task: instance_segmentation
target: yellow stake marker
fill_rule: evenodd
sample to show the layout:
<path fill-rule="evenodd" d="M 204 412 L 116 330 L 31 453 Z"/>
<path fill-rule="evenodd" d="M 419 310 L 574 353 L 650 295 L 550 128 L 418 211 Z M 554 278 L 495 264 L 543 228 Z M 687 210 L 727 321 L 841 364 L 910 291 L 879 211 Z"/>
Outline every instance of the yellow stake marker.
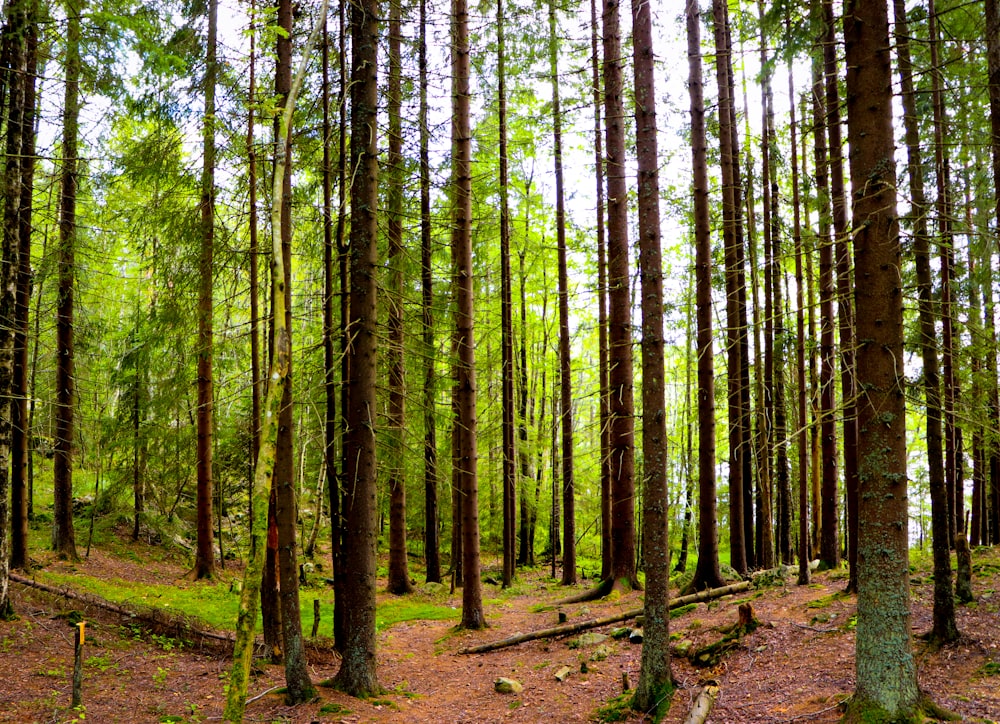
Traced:
<path fill-rule="evenodd" d="M 81 646 L 85 643 L 85 622 L 81 621 L 77 625 L 79 629 L 80 638 L 79 642 Z"/>

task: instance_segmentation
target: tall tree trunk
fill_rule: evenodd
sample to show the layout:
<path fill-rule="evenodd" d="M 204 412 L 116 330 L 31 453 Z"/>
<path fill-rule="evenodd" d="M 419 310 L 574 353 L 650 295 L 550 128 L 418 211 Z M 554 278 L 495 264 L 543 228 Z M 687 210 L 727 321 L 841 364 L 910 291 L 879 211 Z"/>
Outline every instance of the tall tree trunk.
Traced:
<path fill-rule="evenodd" d="M 517 557 L 516 497 L 518 477 L 515 436 L 515 412 L 512 289 L 510 254 L 510 228 L 507 119 L 504 0 L 497 0 L 497 11 L 499 146 L 501 208 L 500 215 L 502 376 L 503 504 L 503 587 L 509 587 L 513 582 Z M 523 487 L 527 482 L 526 476 L 521 482 Z"/>
<path fill-rule="evenodd" d="M 559 289 L 559 341 L 561 456 L 563 519 L 563 560 L 561 585 L 572 585 L 576 583 L 575 508 L 575 492 L 573 446 L 573 410 L 569 315 L 569 283 L 567 265 L 566 229 L 562 158 L 562 116 L 559 91 L 556 1 L 549 0 L 549 64 L 552 86 L 552 103 L 556 204 L 556 219 Z"/>
<path fill-rule="evenodd" d="M 887 7 L 884 0 L 848 0 L 844 9 L 844 33 L 846 44 L 848 132 L 851 149 L 851 179 L 853 188 L 868 191 L 854 198 L 855 299 L 857 306 L 857 339 L 862 342 L 857 354 L 858 387 L 867 392 L 858 402 L 859 516 L 858 568 L 858 622 L 856 648 L 856 688 L 852 708 L 859 716 L 877 712 L 896 720 L 915 716 L 919 703 L 915 663 L 912 655 L 909 598 L 905 407 L 903 357 L 902 278 L 885 270 L 902 268 L 897 212 Z"/>
<path fill-rule="evenodd" d="M 807 423 L 807 371 L 806 356 L 805 301 L 804 250 L 802 236 L 799 157 L 797 140 L 798 130 L 796 115 L 796 96 L 792 66 L 793 58 L 790 52 L 786 58 L 789 98 L 789 122 L 792 182 L 793 240 L 795 259 L 796 303 L 796 377 L 798 422 L 795 435 L 798 458 L 797 480 L 799 521 L 798 534 L 798 585 L 807 585 L 810 579 L 809 558 L 809 439 L 811 425 Z M 790 14 L 786 10 L 785 21 L 786 33 L 791 34 Z"/>
<path fill-rule="evenodd" d="M 833 229 L 835 244 L 838 321 L 841 367 L 841 386 L 843 414 L 843 472 L 847 502 L 848 558 L 850 565 L 849 590 L 857 590 L 858 482 L 858 429 L 855 375 L 855 337 L 851 277 L 850 244 L 844 183 L 842 143 L 836 29 L 834 20 L 832 0 L 823 0 L 823 13 L 825 26 L 824 57 L 826 124 L 829 141 L 830 181 Z"/>
<path fill-rule="evenodd" d="M 399 594 L 412 592 L 408 568 L 406 535 L 405 442 L 405 398 L 403 300 L 403 188 L 404 176 L 402 148 L 403 144 L 401 109 L 402 104 L 401 13 L 400 0 L 390 0 L 389 19 L 389 57 L 388 102 L 389 129 L 387 164 L 387 220 L 389 287 L 388 308 L 389 312 L 387 353 L 389 370 L 388 461 L 390 504 L 389 558 L 387 589 L 392 593 Z"/>
<path fill-rule="evenodd" d="M 670 550 L 668 532 L 667 442 L 664 379 L 663 293 L 660 219 L 653 33 L 650 4 L 644 0 L 632 0 L 637 161 L 638 165 L 639 251 L 642 320 L 643 480 L 643 557 L 645 573 L 644 634 L 639 681 L 632 706 L 641 711 L 657 711 L 673 689 L 670 654 L 668 595 Z"/>
<path fill-rule="evenodd" d="M 262 418 L 260 454 L 255 464 L 253 490 L 255 519 L 251 528 L 250 553 L 244 575 L 237 620 L 233 662 L 223 715 L 223 721 L 241 722 L 245 709 L 255 636 L 262 569 L 264 564 L 267 507 L 266 500 L 272 487 L 275 463 L 278 415 L 290 362 L 291 348 L 285 313 L 285 273 L 280 234 L 273 234 L 273 258 L 272 269 L 274 317 L 272 346 L 273 350 L 268 377 L 269 381 L 265 405 L 266 413 Z M 278 137 L 286 140 L 276 145 L 275 171 L 272 198 L 271 221 L 273 229 L 280 229 L 285 208 L 283 203 L 285 170 L 285 152 L 289 144 L 292 115 L 296 98 L 303 81 L 310 54 L 326 16 L 327 2 L 323 0 L 317 21 L 304 48 L 302 60 L 281 110 L 278 125 Z"/>
<path fill-rule="evenodd" d="M 419 124 L 420 152 L 420 200 L 422 333 L 424 365 L 423 400 L 424 414 L 424 483 L 425 505 L 424 532 L 426 578 L 427 582 L 441 582 L 438 501 L 438 474 L 437 470 L 435 352 L 433 321 L 432 254 L 428 109 L 427 38 L 427 0 L 420 0 L 419 78 L 420 92 Z"/>
<path fill-rule="evenodd" d="M 17 271 L 19 267 L 19 242 L 22 169 L 19 156 L 22 145 L 25 61 L 26 9 L 20 2 L 11 7 L 8 3 L 6 24 L 2 32 L 2 53 L 0 57 L 0 81 L 6 85 L 8 94 L 2 103 L 7 122 L 5 145 L 6 155 L 3 171 L 3 214 L 0 274 L 0 619 L 13 618 L 13 610 L 9 588 L 11 541 L 10 497 L 11 489 L 10 464 L 11 460 L 14 406 L 11 401 L 14 384 L 16 351 L 15 347 Z"/>
<path fill-rule="evenodd" d="M 286 686 L 285 701 L 292 706 L 309 700 L 316 694 L 308 672 L 302 634 L 298 582 L 297 505 L 293 464 L 294 453 L 293 438 L 292 360 L 289 356 L 279 415 L 274 480 L 278 542 L 278 559 L 283 646 Z M 291 192 L 292 147 L 290 134 L 282 134 L 279 127 L 275 136 L 276 146 L 283 146 L 282 210 L 279 227 L 271 231 L 279 235 L 285 277 L 282 291 L 275 289 L 275 295 L 285 294 L 285 325 L 288 345 L 291 349 L 291 245 L 292 241 Z M 277 35 L 277 57 L 275 67 L 275 92 L 282 103 L 288 102 L 292 84 L 291 42 L 292 20 L 291 0 L 279 0 L 277 21 L 284 32 Z"/>
<path fill-rule="evenodd" d="M 218 0 L 209 0 L 207 10 L 206 66 L 203 89 L 205 106 L 202 131 L 203 153 L 200 206 L 201 222 L 201 241 L 199 266 L 197 397 L 197 443 L 196 458 L 197 488 L 197 528 L 195 562 L 192 574 L 195 579 L 213 578 L 215 570 L 212 518 L 213 508 L 213 328 L 214 300 L 213 293 L 214 271 L 215 138 L 216 106 Z"/>
<path fill-rule="evenodd" d="M 828 569 L 837 569 L 841 562 L 839 529 L 840 509 L 838 487 L 835 382 L 834 314 L 833 305 L 835 295 L 833 246 L 830 234 L 831 221 L 829 187 L 829 167 L 825 124 L 826 118 L 826 100 L 822 72 L 821 59 L 815 58 L 813 64 L 813 89 L 812 106 L 816 197 L 818 209 L 818 223 L 819 271 L 818 280 L 820 311 L 819 421 L 821 444 L 821 496 L 818 555 L 821 567 Z M 814 12 L 821 16 L 821 2 L 814 2 Z"/>
<path fill-rule="evenodd" d="M 951 198 L 950 163 L 945 140 L 948 132 L 939 55 L 940 40 L 937 25 L 937 15 L 934 0 L 928 0 L 928 30 L 930 38 L 931 88 L 934 134 L 935 175 L 937 180 L 937 194 L 936 207 L 940 254 L 940 307 L 942 331 L 941 336 L 941 370 L 944 389 L 943 402 L 944 442 L 945 447 L 944 476 L 946 492 L 948 530 L 947 541 L 954 541 L 955 533 L 963 527 L 962 503 L 959 491 L 962 486 L 958 475 L 959 461 L 959 432 L 956 421 L 956 412 L 958 400 L 958 383 L 954 367 L 954 335 L 953 278 L 955 263 L 951 218 L 952 208 Z"/>
<path fill-rule="evenodd" d="M 531 470 L 531 457 L 529 449 L 528 416 L 528 406 L 529 394 L 527 376 L 527 320 L 525 252 L 523 247 L 519 252 L 520 306 L 520 341 L 518 373 L 519 377 L 518 418 L 518 427 L 521 488 L 520 489 L 519 548 L 516 563 L 520 565 L 531 565 L 534 554 L 531 538 L 532 510 L 529 500 L 527 482 L 533 478 Z M 544 313 L 547 308 L 547 295 L 543 300 L 543 329 L 545 326 Z"/>
<path fill-rule="evenodd" d="M 620 29 L 619 4 L 614 0 L 604 0 L 603 31 L 604 94 L 607 156 L 609 344 L 609 453 L 612 472 L 611 520 L 612 554 L 611 578 L 617 583 L 638 586 L 635 563 L 634 499 L 634 443 L 633 372 L 631 326 L 630 268 L 628 254 L 628 200 L 625 176 L 625 140 L 623 88 L 623 62 Z"/>
<path fill-rule="evenodd" d="M 604 174 L 604 158 L 602 132 L 602 94 L 600 70 L 599 37 L 600 30 L 597 12 L 597 0 L 590 0 L 591 20 L 591 64 L 594 118 L 594 147 L 596 210 L 595 216 L 598 274 L 597 294 L 598 299 L 599 390 L 601 531 L 601 580 L 607 580 L 611 574 L 611 569 L 613 542 L 611 534 L 611 474 L 609 441 L 608 352 L 607 265 L 607 249 L 605 219 Z"/>
<path fill-rule="evenodd" d="M 692 410 L 692 366 L 690 353 L 685 355 L 683 432 L 684 448 L 682 455 L 684 475 L 684 510 L 680 548 L 677 561 L 674 567 L 675 572 L 686 573 L 690 532 L 693 515 L 693 431 L 690 423 Z M 694 291 L 689 280 L 687 287 L 685 300 L 685 349 L 690 350 L 694 347 L 693 313 L 690 305 Z"/>
<path fill-rule="evenodd" d="M 903 101 L 905 135 L 908 157 L 908 173 L 913 229 L 913 251 L 916 268 L 920 333 L 920 349 L 923 367 L 923 381 L 926 415 L 925 435 L 929 486 L 931 499 L 934 570 L 934 600 L 932 637 L 940 644 L 958 639 L 955 616 L 951 566 L 949 552 L 953 539 L 949 526 L 949 510 L 942 452 L 942 416 L 933 295 L 932 271 L 930 265 L 930 243 L 926 220 L 929 209 L 924 190 L 916 93 L 914 87 L 908 25 L 904 0 L 894 0 L 896 53 Z"/>
<path fill-rule="evenodd" d="M 29 312 L 32 282 L 31 259 L 32 204 L 35 155 L 36 90 L 35 79 L 37 68 L 37 12 L 34 3 L 28 3 L 26 25 L 23 95 L 23 114 L 20 125 L 21 145 L 20 154 L 20 198 L 18 212 L 18 255 L 14 311 L 15 327 L 13 342 L 14 362 L 14 374 L 12 386 L 11 489 L 11 545 L 10 564 L 12 568 L 26 568 L 28 563 L 29 503 L 30 435 L 28 397 L 29 392 L 28 365 Z"/>
<path fill-rule="evenodd" d="M 377 474 L 375 437 L 378 273 L 377 246 L 378 151 L 376 131 L 379 1 L 367 0 L 350 6 L 351 45 L 351 125 L 350 166 L 352 170 L 351 193 L 349 336 L 349 373 L 346 393 L 348 401 L 343 452 L 344 501 L 343 576 L 343 630 L 342 663 L 336 679 L 340 688 L 354 697 L 377 692 L 375 623 Z"/>
<path fill-rule="evenodd" d="M 453 225 L 451 247 L 455 289 L 456 405 L 455 434 L 458 439 L 458 487 L 461 494 L 462 529 L 463 605 L 461 627 L 471 629 L 485 628 L 480 575 L 480 542 L 478 513 L 477 434 L 473 280 L 472 253 L 470 86 L 470 71 L 468 13 L 466 0 L 452 0 L 452 67 L 453 71 L 452 180 Z"/>
<path fill-rule="evenodd" d="M 696 0 L 687 0 L 686 6 L 693 176 L 696 286 L 698 410 L 699 541 L 697 565 L 693 579 L 686 589 L 691 591 L 721 586 L 723 582 L 719 566 L 715 464 L 714 373 L 711 289 L 712 270 L 706 138 L 700 43 L 700 12 Z"/>
<path fill-rule="evenodd" d="M 77 190 L 78 186 L 78 162 L 77 155 L 80 103 L 79 99 L 81 24 L 84 0 L 68 0 L 66 9 L 68 22 L 64 63 L 65 69 L 65 90 L 63 116 L 63 163 L 61 178 L 59 236 L 59 282 L 56 323 L 58 360 L 56 370 L 55 452 L 53 461 L 54 513 L 53 548 L 62 558 L 77 560 L 73 522 L 72 499 L 72 462 L 74 435 L 75 393 L 74 354 L 74 294 Z"/>
<path fill-rule="evenodd" d="M 713 25 L 716 54 L 716 71 L 719 94 L 719 112 L 722 185 L 723 197 L 723 229 L 726 293 L 727 396 L 729 427 L 729 515 L 730 559 L 732 567 L 741 574 L 747 572 L 743 503 L 744 459 L 749 447 L 744 444 L 742 420 L 743 412 L 740 306 L 739 286 L 741 253 L 736 244 L 742 245 L 742 239 L 737 237 L 737 217 L 740 213 L 734 182 L 735 169 L 738 165 L 732 140 L 734 134 L 730 77 L 732 70 L 731 48 L 727 43 L 728 7 L 724 0 L 713 0 Z"/>

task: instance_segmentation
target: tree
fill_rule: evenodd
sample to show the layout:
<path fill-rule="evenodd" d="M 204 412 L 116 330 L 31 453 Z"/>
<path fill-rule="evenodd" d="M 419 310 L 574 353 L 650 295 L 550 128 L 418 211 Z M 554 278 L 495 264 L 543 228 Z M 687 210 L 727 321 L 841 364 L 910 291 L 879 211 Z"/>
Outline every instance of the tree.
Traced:
<path fill-rule="evenodd" d="M 232 666 L 223 717 L 225 722 L 242 722 L 245 709 L 258 612 L 260 582 L 265 558 L 267 502 L 274 474 L 279 409 L 284 395 L 283 390 L 290 366 L 291 344 L 286 324 L 284 287 L 286 278 L 280 235 L 272 234 L 272 279 L 274 290 L 274 322 L 272 328 L 272 345 L 274 353 L 271 359 L 267 392 L 261 430 L 261 450 L 255 463 L 252 493 L 255 518 L 251 530 L 250 551 L 241 591 Z M 319 15 L 305 46 L 302 60 L 286 96 L 278 118 L 278 138 L 285 139 L 284 143 L 276 143 L 275 170 L 272 196 L 271 217 L 272 228 L 278 230 L 282 224 L 286 154 L 290 141 L 292 117 L 296 99 L 303 82 L 310 54 L 326 16 L 328 3 L 324 0 L 320 6 Z"/>
<path fill-rule="evenodd" d="M 499 137 L 499 152 L 500 158 L 499 177 L 501 201 L 500 216 L 501 298 L 502 395 L 503 491 L 503 587 L 512 585 L 516 564 L 516 508 L 517 470 L 515 435 L 515 421 L 512 286 L 510 259 L 510 227 L 508 149 L 507 127 L 506 52 L 504 0 L 497 0 L 497 54 Z M 528 484 L 526 477 L 521 485 Z"/>
<path fill-rule="evenodd" d="M 453 342 L 455 353 L 455 410 L 454 431 L 456 459 L 455 475 L 461 503 L 463 599 L 461 627 L 471 629 L 486 627 L 480 578 L 480 545 L 478 507 L 476 386 L 471 219 L 471 181 L 470 76 L 468 13 L 466 0 L 452 0 L 452 94 L 453 110 L 452 133 L 452 210 L 453 220 L 451 246 L 455 301 L 455 332 Z"/>
<path fill-rule="evenodd" d="M 699 531 L 698 560 L 694 576 L 685 591 L 694 591 L 723 585 L 719 564 L 718 547 L 715 463 L 714 374 L 711 289 L 712 271 L 706 140 L 700 45 L 700 12 L 696 0 L 688 0 L 686 7 L 688 46 L 689 82 L 694 201 L 697 344 L 697 375 L 699 510 Z"/>
<path fill-rule="evenodd" d="M 56 413 L 53 467 L 54 507 L 53 548 L 62 558 L 77 560 L 73 524 L 72 495 L 72 478 L 75 396 L 73 315 L 74 311 L 75 246 L 77 233 L 76 204 L 78 185 L 78 141 L 80 102 L 79 98 L 81 23 L 85 0 L 67 0 L 67 26 L 65 60 L 65 87 L 63 117 L 62 167 L 60 185 L 59 258 L 57 317 Z"/>
<path fill-rule="evenodd" d="M 433 327 L 432 246 L 428 109 L 427 36 L 427 13 L 426 0 L 420 0 L 419 82 L 420 86 L 419 132 L 421 263 L 421 320 L 424 367 L 423 400 L 424 418 L 424 477 L 425 509 L 424 532 L 426 567 L 426 581 L 441 582 L 438 519 L 438 488 L 435 395 L 436 388 L 434 331 Z"/>
<path fill-rule="evenodd" d="M 639 199 L 639 245 L 642 306 L 643 494 L 643 556 L 646 579 L 644 635 L 639 682 L 632 706 L 642 711 L 665 711 L 674 685 L 670 666 L 669 601 L 670 548 L 668 535 L 667 444 L 664 379 L 663 289 L 659 202 L 660 191 L 658 167 L 653 33 L 650 4 L 642 0 L 632 0 L 634 69 L 636 96 L 636 129 Z"/>
<path fill-rule="evenodd" d="M 291 705 L 310 700 L 316 694 L 308 672 L 303 642 L 299 600 L 296 532 L 298 516 L 293 466 L 292 413 L 292 359 L 289 355 L 281 405 L 279 410 L 274 477 L 275 517 L 277 525 L 279 592 L 286 687 L 286 701 Z M 276 158 L 281 154 L 283 162 L 280 167 L 282 187 L 280 224 L 272 229 L 272 234 L 280 237 L 285 278 L 281 289 L 275 286 L 274 297 L 285 294 L 285 330 L 291 348 L 291 290 L 292 194 L 291 181 L 292 159 L 291 135 L 282 133 L 278 122 L 275 135 Z M 275 91 L 280 103 L 289 102 L 292 86 L 291 37 L 293 16 L 291 0 L 279 0 L 277 22 L 284 32 L 279 32 L 276 39 Z M 275 174 L 280 170 L 275 162 Z M 285 147 L 279 153 L 277 146 Z M 279 314 L 275 305 L 275 317 Z"/>
<path fill-rule="evenodd" d="M 566 226 L 562 158 L 562 115 L 559 90 L 556 0 L 549 0 L 549 64 L 552 86 L 552 99 L 555 189 L 556 193 L 556 220 L 559 287 L 559 344 L 561 453 L 563 520 L 563 567 L 561 585 L 572 585 L 576 583 L 575 504 L 575 486 L 574 477 L 572 376 L 569 321 L 569 283 L 567 267 Z"/>
<path fill-rule="evenodd" d="M 866 393 L 858 401 L 859 521 L 858 556 L 858 619 L 856 645 L 856 687 L 850 715 L 860 722 L 876 712 L 896 720 L 914 717 L 918 709 L 919 695 L 910 638 L 905 411 L 903 353 L 902 278 L 893 271 L 902 268 L 897 214 L 888 19 L 886 0 L 850 1 L 845 4 L 844 37 L 846 42 L 848 137 L 852 150 L 850 165 L 852 185 L 854 189 L 853 221 L 857 339 L 857 383 Z"/>
<path fill-rule="evenodd" d="M 213 286 L 214 280 L 215 160 L 217 49 L 218 0 L 209 0 L 207 10 L 206 67 L 203 88 L 205 108 L 202 127 L 203 161 L 201 180 L 201 251 L 199 261 L 198 342 L 197 387 L 197 538 L 195 562 L 192 574 L 196 579 L 213 578 L 215 570 L 212 518 L 213 456 L 213 321 L 214 309 Z"/>
<path fill-rule="evenodd" d="M 375 395 L 378 267 L 377 258 L 377 216 L 378 168 L 376 135 L 378 44 L 379 0 L 367 0 L 350 6 L 351 46 L 351 138 L 349 167 L 352 171 L 350 248 L 349 369 L 343 455 L 344 496 L 343 583 L 342 591 L 343 627 L 342 664 L 335 681 L 342 690 L 355 697 L 379 691 L 375 655 L 376 497 Z"/>
<path fill-rule="evenodd" d="M 905 136 L 908 158 L 907 171 L 912 209 L 913 251 L 916 268 L 920 333 L 920 352 L 923 365 L 923 383 L 926 415 L 925 436 L 929 487 L 931 495 L 935 594 L 932 637 L 940 644 L 958 639 L 955 616 L 950 555 L 952 537 L 949 530 L 949 510 L 942 452 L 942 416 L 939 369 L 937 353 L 929 236 L 926 217 L 929 210 L 923 183 L 923 165 L 921 157 L 916 93 L 914 88 L 908 24 L 904 0 L 894 0 L 895 35 L 904 117 Z"/>
<path fill-rule="evenodd" d="M 603 18 L 604 109 L 607 156 L 606 162 L 608 214 L 609 382 L 609 455 L 612 472 L 611 487 L 611 521 L 612 559 L 610 584 L 638 587 L 635 569 L 633 372 L 631 326 L 630 271 L 628 252 L 628 215 L 625 173 L 625 140 L 623 92 L 623 65 L 618 2 L 605 0 Z"/>
<path fill-rule="evenodd" d="M 404 458 L 405 400 L 403 298 L 403 183 L 402 126 L 401 10 L 399 0 L 390 0 L 389 35 L 389 123 L 387 223 L 389 279 L 388 326 L 389 408 L 388 412 L 390 517 L 390 552 L 387 589 L 392 593 L 401 594 L 413 591 L 409 577 L 406 540 L 406 498 Z"/>

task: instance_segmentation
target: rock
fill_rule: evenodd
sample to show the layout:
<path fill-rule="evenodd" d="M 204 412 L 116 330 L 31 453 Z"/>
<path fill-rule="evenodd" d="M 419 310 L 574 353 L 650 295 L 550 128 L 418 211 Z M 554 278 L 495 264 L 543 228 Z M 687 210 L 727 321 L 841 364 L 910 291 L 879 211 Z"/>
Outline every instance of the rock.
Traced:
<path fill-rule="evenodd" d="M 567 680 L 572 672 L 572 669 L 568 666 L 563 666 L 555 672 L 555 677 L 557 681 L 563 682 Z"/>
<path fill-rule="evenodd" d="M 506 694 L 518 694 L 523 691 L 523 687 L 521 683 L 516 680 L 502 677 L 495 679 L 494 688 L 497 693 Z"/>
<path fill-rule="evenodd" d="M 435 582 L 427 582 L 421 585 L 422 591 L 429 594 L 441 594 L 449 592 L 449 587 L 443 583 Z"/>
<path fill-rule="evenodd" d="M 629 636 L 629 642 L 633 644 L 638 644 L 643 642 L 643 632 L 641 628 L 637 628 L 632 630 Z"/>
<path fill-rule="evenodd" d="M 606 660 L 611 653 L 609 647 L 604 645 L 599 645 L 595 650 L 590 657 L 591 661 L 602 661 Z"/>
<path fill-rule="evenodd" d="M 559 611 L 558 614 L 558 624 L 562 624 L 567 622 L 567 615 L 565 611 Z"/>
<path fill-rule="evenodd" d="M 618 640 L 626 638 L 631 633 L 631 629 L 628 627 L 619 627 L 612 630 L 609 635 L 613 639 Z"/>
<path fill-rule="evenodd" d="M 593 632 L 583 633 L 580 637 L 570 642 L 570 648 L 581 648 L 589 646 L 595 646 L 602 643 L 608 639 L 608 635 Z"/>
<path fill-rule="evenodd" d="M 645 619 L 644 615 L 640 615 L 635 618 L 635 627 L 641 629 L 644 625 L 644 619 Z"/>
<path fill-rule="evenodd" d="M 693 645 L 692 640 L 684 639 L 677 643 L 673 650 L 674 654 L 679 657 L 686 658 Z"/>

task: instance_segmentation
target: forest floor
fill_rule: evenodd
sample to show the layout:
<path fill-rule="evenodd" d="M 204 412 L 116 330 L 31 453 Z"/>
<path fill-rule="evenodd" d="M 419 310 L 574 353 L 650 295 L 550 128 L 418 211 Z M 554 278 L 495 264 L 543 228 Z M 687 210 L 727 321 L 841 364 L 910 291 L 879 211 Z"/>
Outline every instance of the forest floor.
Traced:
<path fill-rule="evenodd" d="M 539 640 L 485 654 L 461 655 L 457 649 L 555 625 L 558 611 L 565 612 L 571 622 L 641 607 L 641 592 L 589 603 L 556 605 L 575 590 L 557 587 L 541 571 L 525 573 L 511 594 L 484 583 L 488 629 L 475 632 L 455 631 L 454 621 L 414 620 L 396 624 L 379 633 L 378 674 L 386 693 L 366 702 L 320 686 L 316 702 L 288 708 L 276 688 L 283 683 L 283 667 L 261 663 L 252 682 L 246 721 L 411 723 L 564 722 L 595 720 L 597 708 L 622 692 L 624 673 L 633 686 L 638 680 L 641 646 L 615 639 L 573 648 L 579 635 Z M 68 598 L 13 583 L 12 591 L 18 619 L 0 625 L 0 722 L 192 722 L 220 720 L 230 662 L 224 646 L 197 646 L 145 631 L 135 621 Z M 749 600 L 762 626 L 748 635 L 713 669 L 697 669 L 681 656 L 673 657 L 673 672 L 679 686 L 664 722 L 682 722 L 704 680 L 715 679 L 721 692 L 709 722 L 831 722 L 839 719 L 839 705 L 853 692 L 855 597 L 843 594 L 844 573 L 817 573 L 809 586 L 797 586 L 792 572 L 786 582 L 695 606 L 670 622 L 678 643 L 687 640 L 698 646 L 720 638 L 719 628 L 736 622 L 738 603 Z M 934 652 L 915 639 L 920 686 L 936 702 L 971 722 L 1000 721 L 1000 552 L 991 548 L 974 551 L 974 604 L 957 607 L 961 641 Z M 49 559 L 37 562 L 48 569 L 110 579 L 186 584 L 183 564 L 134 554 L 129 560 L 96 549 L 87 560 L 74 565 Z M 73 663 L 73 629 L 65 613 L 78 610 L 87 619 L 82 712 L 69 709 Z M 930 629 L 933 581 L 921 562 L 912 576 L 912 622 L 915 636 Z M 310 649 L 311 675 L 317 683 L 336 675 L 339 662 L 322 637 Z M 494 679 L 512 677 L 524 685 L 519 694 L 495 693 Z M 415 593 L 460 608 L 460 592 L 445 591 Z M 554 674 L 565 665 L 573 672 L 562 682 Z M 643 718 L 633 715 L 619 720 L 639 723 Z M 617 624 L 594 630 L 608 633 Z"/>

